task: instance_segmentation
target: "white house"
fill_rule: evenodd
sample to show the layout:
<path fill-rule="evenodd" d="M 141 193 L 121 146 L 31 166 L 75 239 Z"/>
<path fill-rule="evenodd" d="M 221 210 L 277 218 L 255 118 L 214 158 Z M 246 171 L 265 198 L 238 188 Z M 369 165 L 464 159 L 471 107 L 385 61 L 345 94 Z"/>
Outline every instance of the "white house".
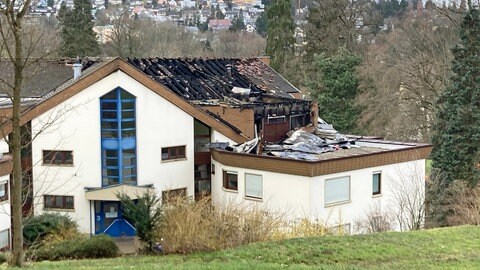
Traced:
<path fill-rule="evenodd" d="M 305 126 L 317 126 L 317 112 L 315 102 L 294 98 L 302 94 L 264 63 L 265 59 L 133 59 L 126 61 L 118 58 L 109 61 L 90 64 L 79 77 L 73 78 L 64 83 L 59 79 L 56 87 L 35 91 L 39 101 L 27 106 L 21 117 L 34 142 L 24 152 L 24 169 L 32 184 L 31 206 L 35 216 L 44 212 L 56 212 L 66 214 L 78 223 L 82 232 L 94 234 L 105 233 L 115 237 L 135 235 L 135 228 L 122 217 L 122 210 L 116 194 L 123 191 L 134 198 L 151 189 L 160 195 L 170 192 L 198 198 L 204 194 L 211 194 L 213 202 L 219 205 L 230 200 L 258 204 L 272 211 L 283 209 L 293 218 L 308 216 L 326 220 L 330 217 L 341 217 L 341 224 L 349 225 L 363 214 L 372 203 L 378 202 L 385 206 L 389 203 L 397 170 L 406 171 L 407 166 L 419 168 L 420 179 L 424 177 L 424 161 L 431 149 L 431 145 L 399 143 L 368 139 L 348 139 L 357 146 L 342 150 L 334 142 L 322 148 L 329 150 L 310 159 L 305 153 L 284 145 L 289 150 L 271 151 L 265 146 L 264 153 L 250 154 L 251 150 L 235 153 L 220 147 L 209 149 L 209 145 L 231 145 L 249 141 L 261 134 L 265 145 L 275 148 L 284 139 L 287 132 Z M 0 177 L 0 187 L 8 179 L 7 175 Z M 8 224 L 8 220 L 0 216 L 0 225 Z"/>
<path fill-rule="evenodd" d="M 7 154 L 8 152 L 8 146 L 3 140 L 0 143 L 0 250 L 6 249 L 10 249 L 11 238 L 10 223 L 10 205 L 9 201 L 10 195 L 10 191 L 9 178 L 12 167 L 11 157 Z"/>

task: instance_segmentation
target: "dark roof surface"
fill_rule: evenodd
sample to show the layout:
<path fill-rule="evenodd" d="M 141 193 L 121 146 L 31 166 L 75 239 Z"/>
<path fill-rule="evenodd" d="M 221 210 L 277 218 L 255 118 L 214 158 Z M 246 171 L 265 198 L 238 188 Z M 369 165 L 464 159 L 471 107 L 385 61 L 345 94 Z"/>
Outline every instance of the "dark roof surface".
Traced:
<path fill-rule="evenodd" d="M 40 60 L 31 63 L 26 69 L 24 73 L 24 78 L 22 92 L 22 97 L 40 97 L 61 85 L 71 78 L 73 77 L 73 71 L 71 66 L 67 66 L 65 60 Z M 11 93 L 10 87 L 5 83 L 12 84 L 14 79 L 14 71 L 12 63 L 4 60 L 0 60 L 0 72 L 1 76 L 0 85 L 0 95 L 4 95 L 6 92 Z M 83 61 L 83 67 L 84 71 L 95 63 L 92 61 Z"/>
<path fill-rule="evenodd" d="M 236 97 L 236 94 L 232 92 L 233 87 L 246 88 L 250 89 L 250 96 L 258 96 L 263 93 L 274 94 L 286 97 L 291 97 L 288 93 L 297 93 L 300 91 L 287 81 L 267 65 L 257 58 L 245 59 L 180 59 L 146 58 L 144 59 L 128 59 L 128 62 L 136 67 L 181 97 L 188 100 L 198 100 L 221 99 L 225 97 Z"/>

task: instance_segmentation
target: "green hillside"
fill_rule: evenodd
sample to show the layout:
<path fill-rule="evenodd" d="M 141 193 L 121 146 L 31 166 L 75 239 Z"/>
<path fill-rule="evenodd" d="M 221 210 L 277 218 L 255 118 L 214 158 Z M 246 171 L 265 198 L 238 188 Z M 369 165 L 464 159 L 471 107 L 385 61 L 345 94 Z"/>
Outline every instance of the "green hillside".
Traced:
<path fill-rule="evenodd" d="M 387 233 L 368 235 L 346 236 L 330 236 L 318 238 L 296 239 L 274 242 L 260 243 L 229 250 L 189 255 L 182 255 L 125 257 L 114 259 L 73 261 L 51 262 L 42 262 L 31 265 L 28 269 L 64 269 L 71 270 L 80 269 L 84 270 L 97 269 L 276 269 L 280 268 L 295 269 L 480 269 L 480 227 L 474 226 L 461 226 L 463 227 L 446 228 L 404 233 Z"/>

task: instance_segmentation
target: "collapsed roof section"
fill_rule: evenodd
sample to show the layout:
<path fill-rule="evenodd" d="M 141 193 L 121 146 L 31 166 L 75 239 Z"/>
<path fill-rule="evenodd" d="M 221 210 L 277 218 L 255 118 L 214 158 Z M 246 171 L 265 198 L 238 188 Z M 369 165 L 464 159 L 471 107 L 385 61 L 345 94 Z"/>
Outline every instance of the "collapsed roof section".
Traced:
<path fill-rule="evenodd" d="M 301 92 L 293 86 L 261 60 L 258 58 L 240 59 L 236 58 L 228 59 L 224 58 L 220 59 L 203 59 L 199 58 L 189 59 L 178 59 L 148 58 L 140 59 L 134 58 L 127 61 L 142 71 L 183 98 L 192 101 L 224 100 L 226 98 L 235 98 L 240 100 L 244 100 L 246 95 L 249 99 L 261 96 L 265 94 L 270 95 L 274 95 L 285 98 L 292 98 L 292 94 Z"/>
<path fill-rule="evenodd" d="M 405 149 L 415 147 L 429 146 L 428 144 L 408 143 L 387 141 L 374 137 L 368 137 L 345 135 L 339 133 L 329 124 L 320 118 L 318 118 L 318 123 L 316 127 L 311 126 L 305 127 L 289 132 L 287 138 L 277 143 L 270 143 L 260 138 L 255 138 L 242 144 L 231 146 L 227 144 L 212 144 L 211 147 L 217 150 L 224 150 L 236 153 L 251 154 L 281 158 L 316 162 L 325 160 L 380 153 L 388 151 Z"/>

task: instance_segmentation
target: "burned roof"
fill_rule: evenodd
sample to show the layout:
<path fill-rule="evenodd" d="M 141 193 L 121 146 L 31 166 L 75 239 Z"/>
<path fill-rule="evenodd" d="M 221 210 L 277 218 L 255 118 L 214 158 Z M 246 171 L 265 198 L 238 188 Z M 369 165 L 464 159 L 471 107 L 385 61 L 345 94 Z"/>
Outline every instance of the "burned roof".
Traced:
<path fill-rule="evenodd" d="M 66 64 L 73 63 L 73 60 L 67 60 L 63 59 L 61 60 L 40 60 L 31 62 L 24 72 L 24 78 L 21 96 L 24 98 L 37 98 L 42 96 L 64 83 L 68 80 L 73 77 L 72 67 Z M 12 84 L 14 79 L 14 69 L 12 63 L 4 59 L 0 60 L 0 74 L 2 74 L 2 78 L 6 82 L 0 82 L 0 95 L 5 96 L 6 94 L 11 92 L 10 87 L 6 84 Z M 92 66 L 95 62 L 91 60 L 86 60 L 82 62 L 84 70 Z"/>
<path fill-rule="evenodd" d="M 133 59 L 127 61 L 181 97 L 190 101 L 200 100 L 223 99 L 227 97 L 239 98 L 239 91 L 245 90 L 251 98 L 265 94 L 274 94 L 280 96 L 291 98 L 290 93 L 299 93 L 300 91 L 292 85 L 267 65 L 257 58 L 243 59 L 234 58 L 224 59 L 203 59 L 199 58 L 189 59 L 175 59 L 153 58 Z"/>

